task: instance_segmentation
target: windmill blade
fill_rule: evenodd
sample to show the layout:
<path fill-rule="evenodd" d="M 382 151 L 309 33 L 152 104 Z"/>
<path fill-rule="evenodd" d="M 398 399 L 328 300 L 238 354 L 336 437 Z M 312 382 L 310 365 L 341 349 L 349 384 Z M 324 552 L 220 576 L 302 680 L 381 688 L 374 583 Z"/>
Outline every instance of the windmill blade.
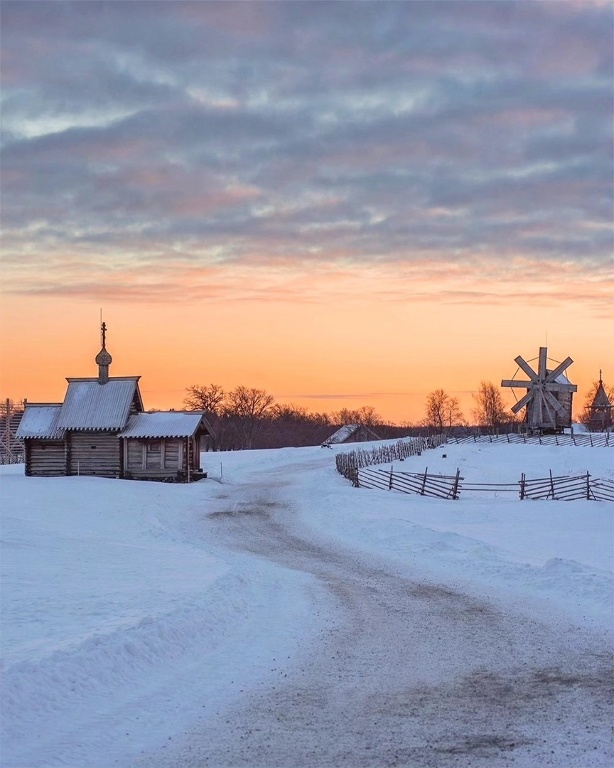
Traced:
<path fill-rule="evenodd" d="M 515 361 L 519 367 L 523 370 L 532 382 L 536 382 L 538 380 L 538 376 L 535 372 L 521 356 L 515 357 Z"/>
<path fill-rule="evenodd" d="M 563 414 L 565 410 L 564 406 L 558 401 L 550 391 L 544 389 L 542 391 L 542 395 L 547 404 L 548 404 L 554 409 L 556 413 Z"/>
<path fill-rule="evenodd" d="M 570 366 L 574 361 L 568 356 L 563 362 L 559 364 L 556 368 L 547 375 L 545 381 L 550 382 L 554 382 L 558 376 Z"/>
<path fill-rule="evenodd" d="M 517 413 L 526 405 L 532 400 L 535 394 L 534 390 L 529 390 L 511 409 L 513 413 Z"/>
<path fill-rule="evenodd" d="M 501 387 L 506 387 L 530 389 L 534 382 L 529 381 L 525 381 L 512 379 L 513 380 L 501 380 Z"/>
<path fill-rule="evenodd" d="M 540 347 L 539 350 L 538 373 L 538 376 L 541 381 L 545 380 L 547 376 L 547 347 Z"/>

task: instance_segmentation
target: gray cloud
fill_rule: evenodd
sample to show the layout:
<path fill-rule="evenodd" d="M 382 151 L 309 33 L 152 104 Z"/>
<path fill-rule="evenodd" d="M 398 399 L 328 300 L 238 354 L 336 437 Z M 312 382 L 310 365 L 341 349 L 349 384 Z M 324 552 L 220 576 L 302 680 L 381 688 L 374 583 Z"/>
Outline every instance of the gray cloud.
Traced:
<path fill-rule="evenodd" d="M 197 262 L 242 261 L 341 258 L 359 263 L 425 258 L 463 260 L 481 254 L 503 262 L 513 253 L 527 258 L 612 264 L 612 8 L 606 5 L 535 2 L 194 3 L 190 2 L 31 3 L 7 1 L 2 4 L 3 106 L 2 219 L 8 263 L 18 263 L 21 254 L 44 263 L 47 247 L 64 248 L 88 264 L 116 258 L 117 251 L 138 264 L 147 252 L 169 253 L 177 246 Z"/>

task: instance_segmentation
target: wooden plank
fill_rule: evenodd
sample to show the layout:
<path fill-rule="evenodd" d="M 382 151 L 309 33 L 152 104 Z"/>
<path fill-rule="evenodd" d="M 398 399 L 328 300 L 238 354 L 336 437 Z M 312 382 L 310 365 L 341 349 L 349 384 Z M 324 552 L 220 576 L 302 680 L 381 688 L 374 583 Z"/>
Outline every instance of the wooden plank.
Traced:
<path fill-rule="evenodd" d="M 28 440 L 29 448 L 27 455 L 27 474 L 31 476 L 61 476 L 66 474 L 66 463 L 64 441 L 50 441 Z"/>
<path fill-rule="evenodd" d="M 120 442 L 116 433 L 100 432 L 69 432 L 70 449 L 69 474 L 76 475 L 90 475 L 110 477 L 119 476 L 121 467 L 120 460 Z"/>

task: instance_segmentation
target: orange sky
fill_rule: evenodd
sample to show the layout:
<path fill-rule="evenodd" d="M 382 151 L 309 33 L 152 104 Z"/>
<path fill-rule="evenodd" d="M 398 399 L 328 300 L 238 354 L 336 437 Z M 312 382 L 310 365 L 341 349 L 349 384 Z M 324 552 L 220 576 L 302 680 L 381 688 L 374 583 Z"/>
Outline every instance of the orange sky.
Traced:
<path fill-rule="evenodd" d="M 114 375 L 139 375 L 146 408 L 179 408 L 191 383 L 264 388 L 280 402 L 301 404 L 321 413 L 370 404 L 388 421 L 420 421 L 428 392 L 440 387 L 457 396 L 468 420 L 479 381 L 499 382 L 514 375 L 516 355 L 533 360 L 545 344 L 553 360 L 575 359 L 568 376 L 579 387 L 575 413 L 602 367 L 606 383 L 614 384 L 614 245 L 612 221 L 613 16 L 610 3 L 363 2 L 359 3 L 119 3 L 4 3 L 2 10 L 2 276 L 0 397 L 36 401 L 62 400 L 67 376 L 94 376 L 102 307 Z"/>
<path fill-rule="evenodd" d="M 102 306 L 108 329 L 108 348 L 113 357 L 111 375 L 140 375 L 145 408 L 180 408 L 187 385 L 217 383 L 228 390 L 240 384 L 266 389 L 281 403 L 298 403 L 316 412 L 371 404 L 387 420 L 416 422 L 423 416 L 426 393 L 440 387 L 459 397 L 464 414 L 470 418 L 472 395 L 482 380 L 498 382 L 515 374 L 514 356 L 535 358 L 540 345 L 547 344 L 550 357 L 559 361 L 570 355 L 575 361 L 567 373 L 578 388 L 575 412 L 602 367 L 606 382 L 614 382 L 614 354 L 612 350 L 612 281 L 588 285 L 575 271 L 545 269 L 525 293 L 521 276 L 529 267 L 521 261 L 508 268 L 509 281 L 485 278 L 483 265 L 457 271 L 432 264 L 357 268 L 321 267 L 302 272 L 295 267 L 220 268 L 203 275 L 177 273 L 175 281 L 166 281 L 166 293 L 137 282 L 101 289 L 101 296 L 75 297 L 5 295 L 2 306 L 0 396 L 33 401 L 62 401 L 66 376 L 95 376 L 94 358 L 99 348 L 99 313 Z"/>

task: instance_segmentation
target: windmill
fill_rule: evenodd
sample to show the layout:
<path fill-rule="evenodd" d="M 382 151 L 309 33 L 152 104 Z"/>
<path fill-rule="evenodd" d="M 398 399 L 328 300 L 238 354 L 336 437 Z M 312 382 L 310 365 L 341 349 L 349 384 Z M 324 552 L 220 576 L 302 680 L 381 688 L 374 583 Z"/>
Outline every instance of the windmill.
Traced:
<path fill-rule="evenodd" d="M 574 361 L 569 357 L 552 369 L 548 369 L 547 347 L 540 347 L 539 352 L 537 372 L 520 356 L 514 358 L 517 364 L 528 377 L 527 381 L 518 379 L 502 380 L 501 386 L 526 389 L 526 393 L 511 409 L 513 413 L 517 413 L 526 406 L 525 420 L 530 431 L 556 431 L 570 426 L 571 422 L 573 393 L 577 391 L 577 386 L 571 383 L 563 373 Z"/>

